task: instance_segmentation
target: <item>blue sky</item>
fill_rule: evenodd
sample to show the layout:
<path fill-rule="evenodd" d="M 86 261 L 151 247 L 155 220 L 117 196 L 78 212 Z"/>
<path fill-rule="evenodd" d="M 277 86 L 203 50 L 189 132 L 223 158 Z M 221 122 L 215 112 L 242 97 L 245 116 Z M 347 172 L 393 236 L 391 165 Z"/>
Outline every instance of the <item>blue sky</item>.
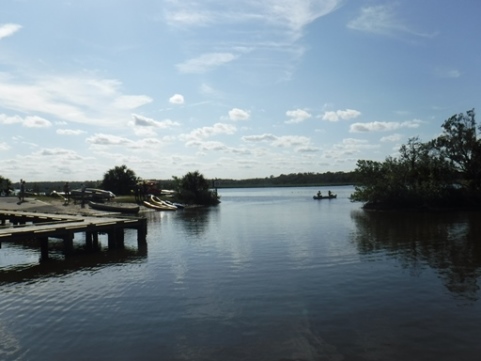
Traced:
<path fill-rule="evenodd" d="M 438 136 L 443 121 L 452 115 L 479 107 L 481 91 L 481 24 L 479 20 L 481 2 L 474 0 L 375 1 L 371 0 L 61 0 L 2 0 L 0 17 L 0 174 L 15 182 L 22 178 L 28 181 L 68 180 L 77 181 L 102 179 L 107 170 L 124 164 L 142 178 L 167 179 L 197 170 L 208 177 L 241 179 L 302 172 L 352 171 L 358 159 L 384 160 L 415 135 L 426 141 Z"/>

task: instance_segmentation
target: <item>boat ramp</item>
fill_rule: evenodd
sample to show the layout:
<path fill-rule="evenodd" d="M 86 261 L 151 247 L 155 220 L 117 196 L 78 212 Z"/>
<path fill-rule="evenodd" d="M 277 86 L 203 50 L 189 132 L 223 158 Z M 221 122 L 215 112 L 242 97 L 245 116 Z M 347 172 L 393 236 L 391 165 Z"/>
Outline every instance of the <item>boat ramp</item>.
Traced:
<path fill-rule="evenodd" d="M 98 244 L 98 235 L 105 232 L 108 236 L 108 249 L 124 247 L 124 231 L 127 229 L 133 229 L 137 230 L 137 238 L 139 247 L 145 245 L 147 232 L 147 220 L 143 217 L 135 217 L 119 216 L 111 214 L 106 217 L 101 217 L 81 215 L 69 215 L 7 210 L 0 210 L 0 249 L 2 242 L 11 242 L 29 239 L 39 243 L 41 255 L 41 259 L 48 259 L 48 250 L 49 238 L 62 239 L 64 246 L 64 252 L 66 256 L 73 251 L 73 241 L 76 233 L 85 233 L 85 238 L 86 248 L 90 248 L 95 249 Z"/>

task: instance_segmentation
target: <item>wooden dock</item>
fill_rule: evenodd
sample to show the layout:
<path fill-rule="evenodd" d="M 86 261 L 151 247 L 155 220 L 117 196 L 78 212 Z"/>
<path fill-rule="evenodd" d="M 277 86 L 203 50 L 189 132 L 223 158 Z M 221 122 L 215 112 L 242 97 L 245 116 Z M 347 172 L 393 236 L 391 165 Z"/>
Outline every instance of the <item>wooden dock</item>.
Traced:
<path fill-rule="evenodd" d="M 98 242 L 98 237 L 99 233 L 106 233 L 108 236 L 108 242 L 109 248 L 123 247 L 124 243 L 124 229 L 136 229 L 138 242 L 139 246 L 145 244 L 147 232 L 147 222 L 146 218 L 140 217 L 125 217 L 112 215 L 108 217 L 80 216 L 18 211 L 8 211 L 0 210 L 0 249 L 2 242 L 15 241 L 29 239 L 38 241 L 41 252 L 41 259 L 48 259 L 48 244 L 49 238 L 63 239 L 66 256 L 73 248 L 73 241 L 76 233 L 85 233 L 86 247 L 94 247 Z"/>

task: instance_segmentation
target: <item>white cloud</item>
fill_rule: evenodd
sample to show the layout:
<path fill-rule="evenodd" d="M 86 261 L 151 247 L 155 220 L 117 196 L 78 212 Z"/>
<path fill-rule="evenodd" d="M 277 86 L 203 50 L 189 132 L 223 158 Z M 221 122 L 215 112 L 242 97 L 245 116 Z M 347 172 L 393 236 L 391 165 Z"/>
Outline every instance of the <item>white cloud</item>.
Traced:
<path fill-rule="evenodd" d="M 19 31 L 22 27 L 23 26 L 16 24 L 9 23 L 7 24 L 0 25 L 0 40 L 4 38 L 8 37 Z"/>
<path fill-rule="evenodd" d="M 86 142 L 91 144 L 94 145 L 133 145 L 134 142 L 126 138 L 120 137 L 114 135 L 98 134 L 94 134 L 96 135 L 90 137 L 86 139 Z"/>
<path fill-rule="evenodd" d="M 310 143 L 310 139 L 306 137 L 302 136 L 280 136 L 282 137 L 277 137 L 277 139 L 271 143 L 275 146 L 278 147 L 287 147 L 304 146 L 308 145 Z"/>
<path fill-rule="evenodd" d="M 62 135 L 79 135 L 84 134 L 87 132 L 82 130 L 64 129 L 57 129 L 56 132 L 57 134 Z"/>
<path fill-rule="evenodd" d="M 188 134 L 185 134 L 180 137 L 183 140 L 190 141 L 194 141 L 203 139 L 211 137 L 216 135 L 223 134 L 229 134 L 229 135 L 233 134 L 237 131 L 236 127 L 230 124 L 217 123 L 210 127 L 205 127 L 199 128 L 194 130 Z"/>
<path fill-rule="evenodd" d="M 137 126 L 144 127 L 153 127 L 163 129 L 165 129 L 179 126 L 180 124 L 169 119 L 162 121 L 157 121 L 155 120 L 141 115 L 133 114 L 132 116 L 134 120 L 134 124 Z"/>
<path fill-rule="evenodd" d="M 222 142 L 218 141 L 191 140 L 184 144 L 188 147 L 194 147 L 198 148 L 200 152 L 214 151 L 244 156 L 250 155 L 252 154 L 250 149 L 242 148 L 237 148 L 228 146 Z M 230 160 L 231 164 L 234 160 Z M 217 161 L 222 163 L 222 160 Z"/>
<path fill-rule="evenodd" d="M 418 128 L 421 122 L 418 120 L 412 120 L 414 121 L 398 122 L 381 122 L 375 121 L 377 122 L 363 123 L 355 123 L 350 126 L 350 132 L 354 133 L 356 132 L 391 131 L 403 128 Z"/>
<path fill-rule="evenodd" d="M 402 139 L 402 135 L 400 134 L 393 134 L 391 135 L 382 137 L 380 140 L 382 142 L 398 142 Z"/>
<path fill-rule="evenodd" d="M 152 138 L 157 136 L 157 132 L 156 132 L 155 128 L 146 126 L 134 126 L 133 130 L 135 135 L 138 137 L 144 138 Z"/>
<path fill-rule="evenodd" d="M 4 114 L 0 114 L 0 124 L 8 125 L 12 124 L 23 123 L 23 119 L 19 116 L 18 115 L 12 116 L 8 116 Z"/>
<path fill-rule="evenodd" d="M 180 9 L 172 11 L 167 11 L 165 15 L 167 20 L 169 24 L 174 25 L 194 25 L 199 26 L 208 24 L 211 20 L 211 16 L 207 13 L 203 13 L 199 10 L 195 11 L 186 9 Z"/>
<path fill-rule="evenodd" d="M 251 154 L 251 150 L 246 148 L 232 148 L 231 150 L 233 154 L 245 155 L 249 155 Z"/>
<path fill-rule="evenodd" d="M 277 136 L 270 134 L 264 134 L 260 135 L 243 136 L 242 140 L 246 142 L 269 142 L 271 146 L 282 148 L 289 148 L 293 147 L 297 149 L 295 150 L 301 152 L 306 152 L 316 150 L 317 152 L 317 148 L 312 147 L 310 143 L 310 139 L 308 137 L 291 135 L 292 136 Z"/>
<path fill-rule="evenodd" d="M 335 147 L 347 149 L 356 149 L 354 150 L 367 149 L 377 148 L 380 146 L 378 145 L 374 145 L 369 143 L 367 140 L 363 139 L 349 138 L 344 138 L 341 143 L 336 145 Z"/>
<path fill-rule="evenodd" d="M 113 103 L 114 107 L 121 109 L 134 109 L 146 104 L 147 104 L 153 101 L 150 97 L 143 95 L 123 95 L 116 98 Z"/>
<path fill-rule="evenodd" d="M 307 145 L 305 146 L 301 146 L 295 150 L 300 153 L 315 153 L 320 151 L 321 150 L 317 147 L 315 147 Z"/>
<path fill-rule="evenodd" d="M 165 15 L 167 24 L 178 28 L 202 27 L 196 42 L 203 45 L 204 51 L 208 54 L 177 64 L 177 69 L 183 73 L 204 73 L 216 67 L 238 59 L 242 54 L 242 59 L 248 68 L 240 68 L 239 75 L 244 82 L 261 83 L 268 81 L 284 81 L 289 80 L 305 51 L 304 45 L 299 43 L 299 39 L 304 35 L 305 28 L 316 20 L 333 12 L 342 4 L 345 0 L 267 0 L 259 1 L 245 0 L 236 2 L 219 0 L 186 0 L 182 1 L 167 1 Z M 262 76 L 252 76 L 252 66 L 262 69 Z M 212 28 L 216 33 L 211 32 L 208 44 L 202 34 Z M 197 32 L 192 32 L 194 40 Z M 242 31 L 238 31 L 241 25 Z M 252 54 L 251 58 L 246 54 Z"/>
<path fill-rule="evenodd" d="M 379 148 L 379 145 L 375 145 L 371 144 L 366 140 L 362 139 L 350 138 L 345 138 L 339 143 L 335 144 L 329 149 L 324 152 L 324 157 L 331 159 L 344 160 L 359 154 L 362 150 L 375 149 Z"/>
<path fill-rule="evenodd" d="M 17 124 L 21 124 L 25 127 L 32 128 L 44 128 L 52 126 L 52 124 L 50 121 L 38 116 L 28 116 L 24 118 L 17 115 L 13 116 L 8 116 L 4 114 L 0 114 L 0 124 L 8 125 Z"/>
<path fill-rule="evenodd" d="M 38 116 L 28 116 L 24 119 L 23 124 L 23 126 L 30 128 L 44 128 L 52 126 L 51 122 L 45 119 Z"/>
<path fill-rule="evenodd" d="M 173 96 L 169 98 L 169 102 L 173 104 L 179 105 L 184 104 L 184 99 L 183 95 L 179 94 L 174 94 Z"/>
<path fill-rule="evenodd" d="M 163 138 L 162 141 L 160 139 L 149 137 L 137 141 L 134 147 L 133 148 L 143 149 L 148 148 L 153 148 L 153 149 L 157 148 L 161 145 L 165 144 L 166 143 Z"/>
<path fill-rule="evenodd" d="M 256 142 L 273 141 L 277 139 L 278 138 L 274 135 L 270 134 L 264 134 L 260 135 L 256 135 L 246 136 L 242 137 L 242 140 L 248 142 Z"/>
<path fill-rule="evenodd" d="M 326 15 L 332 12 L 340 5 L 341 1 L 337 0 L 268 0 L 258 3 L 261 7 L 261 14 L 264 20 L 281 26 L 287 26 L 295 36 L 300 36 L 303 28 L 318 18 Z"/>
<path fill-rule="evenodd" d="M 60 157 L 63 159 L 70 160 L 79 160 L 84 159 L 80 156 L 74 151 L 68 149 L 60 148 L 43 148 L 32 154 L 35 156 Z"/>
<path fill-rule="evenodd" d="M 317 19 L 330 13 L 337 9 L 343 0 L 275 0 L 253 1 L 238 1 L 234 9 L 228 2 L 220 0 L 208 1 L 170 1 L 171 6 L 166 13 L 167 22 L 172 25 L 195 26 L 203 26 L 225 24 L 229 25 L 241 23 L 262 24 L 288 29 L 292 37 L 298 37 L 301 33 L 303 28 Z"/>
<path fill-rule="evenodd" d="M 5 151 L 10 149 L 10 147 L 7 143 L 3 142 L 0 142 L 0 151 Z"/>
<path fill-rule="evenodd" d="M 327 111 L 326 111 L 322 117 L 323 120 L 326 120 L 332 122 L 336 122 L 340 120 L 347 120 L 356 118 L 361 115 L 361 112 L 351 109 L 345 109 L 347 110 Z"/>
<path fill-rule="evenodd" d="M 231 53 L 207 53 L 209 54 L 204 54 L 196 58 L 191 59 L 184 62 L 176 65 L 178 70 L 183 73 L 204 73 L 214 68 L 225 64 L 234 60 L 238 57 Z"/>
<path fill-rule="evenodd" d="M 233 121 L 237 121 L 248 120 L 250 117 L 250 113 L 247 111 L 237 108 L 233 108 L 228 112 L 229 116 L 229 119 Z"/>
<path fill-rule="evenodd" d="M 228 148 L 224 143 L 216 141 L 207 141 L 193 140 L 188 142 L 187 141 L 186 146 L 199 148 L 202 151 L 224 151 L 228 149 Z"/>
<path fill-rule="evenodd" d="M 84 73 L 77 75 L 33 75 L 25 74 L 21 77 L 17 77 L 0 73 L 0 104 L 3 108 L 26 113 L 41 113 L 71 122 L 102 126 L 114 126 L 125 125 L 120 121 L 124 118 L 127 123 L 130 114 L 125 111 L 152 101 L 149 97 L 140 95 L 126 95 L 121 93 L 121 83 L 114 79 L 97 78 L 93 73 Z"/>
<path fill-rule="evenodd" d="M 380 5 L 365 7 L 361 9 L 361 14 L 355 19 L 349 22 L 347 26 L 352 29 L 355 30 L 372 33 L 383 35 L 393 35 L 397 33 L 406 33 L 412 35 L 423 37 L 432 37 L 436 34 L 429 34 L 417 32 L 412 29 L 397 18 L 394 8 L 395 4 L 389 4 L 387 5 Z"/>
<path fill-rule="evenodd" d="M 387 5 L 379 5 L 377 6 L 365 7 L 361 9 L 361 13 L 358 18 L 355 19 L 348 23 L 348 27 L 352 29 L 357 30 L 368 32 L 379 33 L 388 33 L 394 29 L 400 26 L 395 19 L 392 7 Z"/>
<path fill-rule="evenodd" d="M 286 112 L 286 114 L 290 119 L 285 122 L 285 123 L 290 124 L 298 123 L 302 122 L 307 119 L 311 118 L 312 115 L 306 111 L 301 109 L 296 109 L 298 110 L 291 110 Z"/>

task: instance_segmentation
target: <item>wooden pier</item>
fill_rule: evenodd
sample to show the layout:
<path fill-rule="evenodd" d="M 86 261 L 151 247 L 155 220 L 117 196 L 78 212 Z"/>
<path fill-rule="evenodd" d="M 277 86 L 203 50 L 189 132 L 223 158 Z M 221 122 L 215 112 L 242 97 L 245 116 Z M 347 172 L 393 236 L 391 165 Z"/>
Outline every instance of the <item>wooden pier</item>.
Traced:
<path fill-rule="evenodd" d="M 43 213 L 16 211 L 8 211 L 0 210 L 0 249 L 2 242 L 15 241 L 29 239 L 37 241 L 40 247 L 42 260 L 48 258 L 48 244 L 49 238 L 63 239 L 66 256 L 73 250 L 73 241 L 76 233 L 85 233 L 86 248 L 98 246 L 98 237 L 99 233 L 106 233 L 108 236 L 108 242 L 109 248 L 123 247 L 124 243 L 124 229 L 137 229 L 137 238 L 139 246 L 146 244 L 147 226 L 147 222 L 146 218 L 140 217 L 128 217 L 114 216 L 106 217 L 84 216 L 77 216 Z"/>

